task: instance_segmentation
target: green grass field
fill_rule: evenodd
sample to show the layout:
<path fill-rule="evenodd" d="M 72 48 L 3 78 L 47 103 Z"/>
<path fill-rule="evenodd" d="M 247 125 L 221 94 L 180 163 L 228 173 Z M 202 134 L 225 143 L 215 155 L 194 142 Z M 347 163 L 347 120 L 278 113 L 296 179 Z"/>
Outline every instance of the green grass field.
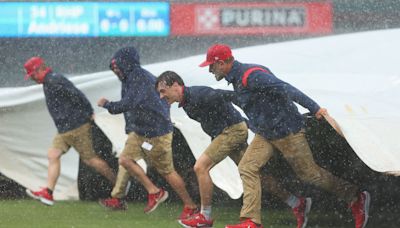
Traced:
<path fill-rule="evenodd" d="M 30 200 L 9 200 L 5 201 L 0 201 L 0 227 L 10 228 L 11 227 L 39 227 L 44 228 L 49 227 L 67 227 L 71 228 L 88 227 L 99 228 L 103 227 L 112 228 L 132 228 L 151 227 L 174 228 L 181 227 L 175 220 L 181 211 L 182 205 L 175 203 L 166 203 L 159 206 L 156 211 L 149 215 L 143 214 L 144 203 L 129 203 L 129 209 L 126 211 L 110 211 L 102 207 L 95 202 L 69 201 L 60 201 L 51 207 L 46 206 L 36 201 Z M 294 218 L 290 210 L 270 210 L 264 209 L 263 216 L 264 227 L 275 228 L 291 228 L 296 227 Z M 310 218 L 309 227 L 319 228 L 330 227 L 354 227 L 350 218 L 345 218 L 333 213 L 331 214 L 312 212 Z M 228 223 L 233 223 L 237 222 L 240 209 L 238 206 L 225 206 L 213 206 L 213 215 L 215 219 L 214 228 L 222 228 Z M 387 224 L 371 219 L 371 223 L 366 227 L 400 227 L 395 225 Z M 382 217 L 383 222 L 388 220 Z"/>
<path fill-rule="evenodd" d="M 175 220 L 181 212 L 182 205 L 175 203 L 166 203 L 159 206 L 156 211 L 149 215 L 143 214 L 144 203 L 129 203 L 129 207 L 127 211 L 110 211 L 100 206 L 96 202 L 66 201 L 57 202 L 54 206 L 50 207 L 43 205 L 36 201 L 30 200 L 19 200 L 13 201 L 1 201 L 0 206 L 0 227 L 94 227 L 98 228 L 101 227 L 130 227 L 153 227 L 172 228 L 181 227 Z M 214 227 L 223 227 L 227 223 L 232 223 L 237 221 L 240 208 L 236 206 L 234 207 L 213 207 L 214 212 L 215 222 Z M 277 220 L 287 219 L 295 222 L 289 210 L 285 212 L 276 212 L 267 217 L 281 217 Z M 294 227 L 294 222 L 291 226 L 279 226 L 276 222 L 272 227 Z"/>

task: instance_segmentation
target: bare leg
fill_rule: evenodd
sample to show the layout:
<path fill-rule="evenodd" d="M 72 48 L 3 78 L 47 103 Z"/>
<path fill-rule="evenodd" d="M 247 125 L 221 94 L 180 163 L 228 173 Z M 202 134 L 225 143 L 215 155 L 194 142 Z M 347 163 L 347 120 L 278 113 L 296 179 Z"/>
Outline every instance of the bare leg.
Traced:
<path fill-rule="evenodd" d="M 179 196 L 183 202 L 185 206 L 189 207 L 190 208 L 196 208 L 196 204 L 194 203 L 186 189 L 185 184 L 182 179 L 180 175 L 175 171 L 171 172 L 171 173 L 164 175 L 164 177 L 166 180 L 172 187 Z"/>
<path fill-rule="evenodd" d="M 102 159 L 98 157 L 94 157 L 92 158 L 87 160 L 83 160 L 85 164 L 86 164 L 92 167 L 99 173 L 108 179 L 112 184 L 113 185 L 115 185 L 116 177 L 115 173 L 113 171 L 106 162 Z"/>
<path fill-rule="evenodd" d="M 202 154 L 196 162 L 194 169 L 195 172 L 198 180 L 199 188 L 201 199 L 201 206 L 211 206 L 212 197 L 213 189 L 213 183 L 211 178 L 209 174 L 209 172 L 213 165 L 213 163 L 210 158 L 206 154 Z"/>
<path fill-rule="evenodd" d="M 48 188 L 52 190 L 54 190 L 56 183 L 60 174 L 60 170 L 61 164 L 60 159 L 62 155 L 62 151 L 58 149 L 54 148 L 50 148 L 48 151 L 48 162 L 49 162 L 48 166 L 48 170 L 47 187 Z"/>
<path fill-rule="evenodd" d="M 120 165 L 121 165 L 128 171 L 130 175 L 135 177 L 145 188 L 149 194 L 154 194 L 158 192 L 159 192 L 159 188 L 153 184 L 153 183 L 148 177 L 144 171 L 135 161 L 128 159 L 121 155 L 120 159 L 119 160 Z"/>

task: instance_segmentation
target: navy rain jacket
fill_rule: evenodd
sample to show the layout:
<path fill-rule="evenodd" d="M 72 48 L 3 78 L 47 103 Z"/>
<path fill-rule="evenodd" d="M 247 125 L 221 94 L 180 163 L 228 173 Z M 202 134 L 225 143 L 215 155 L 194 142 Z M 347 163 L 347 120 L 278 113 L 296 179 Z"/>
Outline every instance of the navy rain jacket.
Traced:
<path fill-rule="evenodd" d="M 213 139 L 219 135 L 225 128 L 241 122 L 245 120 L 237 110 L 235 109 L 230 101 L 235 94 L 233 91 L 217 90 L 204 86 L 195 86 L 191 87 L 184 87 L 184 93 L 183 102 L 181 102 L 180 107 L 182 107 L 189 117 L 199 122 L 203 130 Z"/>
<path fill-rule="evenodd" d="M 294 102 L 295 102 L 308 109 L 313 115 L 321 108 L 318 104 L 299 90 L 291 85 L 279 79 L 267 68 L 261 65 L 249 64 L 244 64 L 234 60 L 232 69 L 225 78 L 228 82 L 233 84 L 234 90 L 237 94 L 237 100 L 238 104 L 243 110 L 249 119 L 250 130 L 270 140 L 282 138 L 292 133 L 296 133 L 305 127 L 304 117 L 300 114 Z M 242 78 L 246 70 L 254 67 L 259 67 L 265 69 L 266 73 L 260 70 L 254 71 L 248 76 L 247 83 L 247 87 L 243 86 Z"/>
<path fill-rule="evenodd" d="M 134 132 L 139 135 L 150 138 L 164 135 L 173 131 L 170 115 L 169 106 L 166 101 L 160 99 L 159 93 L 154 89 L 156 80 L 156 77 L 140 66 L 139 56 L 135 48 L 131 47 L 123 48 L 116 52 L 111 61 L 115 60 L 115 63 L 122 73 L 123 77 L 122 79 L 120 78 L 122 85 L 121 96 L 121 100 L 116 102 L 108 102 L 103 106 L 112 114 L 116 114 L 123 113 L 126 123 L 125 130 L 127 134 Z"/>
<path fill-rule="evenodd" d="M 63 75 L 50 72 L 45 77 L 43 83 L 43 89 L 48 110 L 54 122 L 59 133 L 63 133 L 77 128 L 86 123 L 90 122 L 93 114 L 93 109 L 89 101 L 83 93 L 78 89 L 66 78 Z"/>

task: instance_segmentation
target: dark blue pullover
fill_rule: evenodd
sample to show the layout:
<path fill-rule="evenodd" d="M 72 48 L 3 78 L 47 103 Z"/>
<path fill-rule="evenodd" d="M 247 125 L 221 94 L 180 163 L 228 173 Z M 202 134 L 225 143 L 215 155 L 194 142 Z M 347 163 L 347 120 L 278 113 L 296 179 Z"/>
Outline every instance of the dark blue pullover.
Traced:
<path fill-rule="evenodd" d="M 89 101 L 83 93 L 78 89 L 66 78 L 63 75 L 50 72 L 45 77 L 43 83 L 43 88 L 48 109 L 49 112 L 54 122 L 59 133 L 63 133 L 77 128 L 90 121 L 93 114 L 93 109 Z"/>
<path fill-rule="evenodd" d="M 121 100 L 116 102 L 108 102 L 103 106 L 112 114 L 116 114 L 123 113 L 126 123 L 125 130 L 127 134 L 134 132 L 139 135 L 151 138 L 164 135 L 168 133 L 172 132 L 173 128 L 170 117 L 169 106 L 166 101 L 160 99 L 160 95 L 154 88 L 156 80 L 156 77 L 140 66 L 139 56 L 136 50 L 132 46 L 127 48 L 123 48 L 116 52 L 112 59 L 121 71 L 123 76 L 121 80 L 122 85 L 121 94 Z"/>
<path fill-rule="evenodd" d="M 241 122 L 245 120 L 237 110 L 235 109 L 230 101 L 235 94 L 233 91 L 218 90 L 203 86 L 194 86 L 192 87 L 184 87 L 184 95 L 183 100 L 180 104 L 189 117 L 199 122 L 203 130 L 213 139 L 219 135 L 223 130 L 225 128 Z"/>
<path fill-rule="evenodd" d="M 235 60 L 231 70 L 225 78 L 228 82 L 233 84 L 234 90 L 237 94 L 237 100 L 238 104 L 243 110 L 249 119 L 250 130 L 270 140 L 282 138 L 292 133 L 296 133 L 305 127 L 304 117 L 299 112 L 294 102 L 295 102 L 308 109 L 313 115 L 319 110 L 320 106 L 314 101 L 299 90 L 291 85 L 279 79 L 267 68 L 263 66 L 252 64 L 243 64 Z M 264 72 L 259 70 L 251 73 L 247 80 L 247 88 L 242 85 L 242 77 L 246 70 L 253 67 L 259 67 L 267 70 Z"/>

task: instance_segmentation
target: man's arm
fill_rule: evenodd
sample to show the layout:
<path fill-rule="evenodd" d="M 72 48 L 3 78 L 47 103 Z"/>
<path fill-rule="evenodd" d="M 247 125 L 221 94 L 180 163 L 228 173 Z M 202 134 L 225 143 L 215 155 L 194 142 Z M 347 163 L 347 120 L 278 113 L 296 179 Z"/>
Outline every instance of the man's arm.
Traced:
<path fill-rule="evenodd" d="M 214 89 L 210 88 L 210 89 L 206 91 L 206 94 L 204 94 L 205 99 L 205 103 L 209 104 L 220 101 L 233 102 L 231 103 L 237 104 L 237 96 L 235 92 L 233 91 L 218 89 Z"/>
<path fill-rule="evenodd" d="M 135 108 L 137 104 L 141 102 L 143 98 L 144 91 L 140 91 L 145 87 L 141 86 L 137 86 L 141 89 L 132 88 L 128 89 L 127 93 L 124 95 L 120 101 L 112 102 L 109 101 L 105 98 L 100 98 L 98 102 L 98 106 L 102 107 L 108 110 L 109 113 L 114 114 L 118 114 L 131 110 Z"/>
<path fill-rule="evenodd" d="M 248 77 L 248 89 L 258 91 L 266 91 L 285 96 L 304 107 L 308 109 L 312 114 L 316 114 L 320 108 L 320 107 L 317 103 L 302 92 L 298 89 L 291 85 L 279 79 L 272 74 L 266 73 L 261 71 L 257 71 L 253 73 Z"/>
<path fill-rule="evenodd" d="M 286 86 L 283 86 L 284 90 L 283 91 L 295 102 L 306 108 L 313 114 L 315 114 L 320 110 L 320 106 L 313 100 L 305 94 L 298 89 L 291 85 L 286 83 Z"/>
<path fill-rule="evenodd" d="M 231 102 L 236 105 L 239 106 L 238 98 L 236 92 L 234 91 L 226 90 L 216 89 L 217 93 L 221 93 L 221 95 L 222 99 L 226 101 Z"/>

